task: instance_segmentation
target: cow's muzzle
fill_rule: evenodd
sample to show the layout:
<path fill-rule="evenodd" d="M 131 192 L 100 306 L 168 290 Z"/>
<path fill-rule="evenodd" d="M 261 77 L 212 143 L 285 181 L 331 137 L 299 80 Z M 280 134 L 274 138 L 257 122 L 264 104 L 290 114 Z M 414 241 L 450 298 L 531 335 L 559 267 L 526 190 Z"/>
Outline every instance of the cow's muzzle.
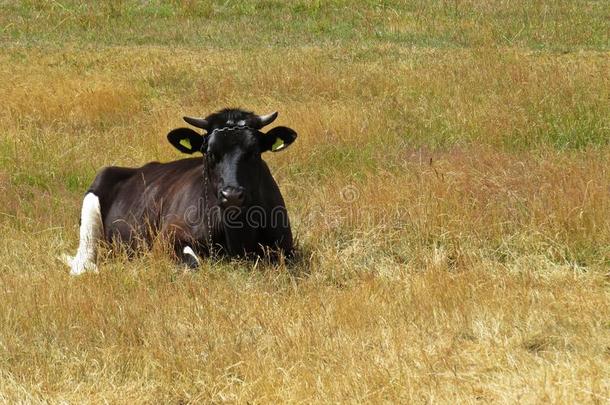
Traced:
<path fill-rule="evenodd" d="M 245 197 L 245 190 L 242 186 L 233 187 L 229 186 L 221 189 L 219 196 L 219 200 L 220 204 L 223 208 L 234 207 L 240 207 L 243 205 Z"/>

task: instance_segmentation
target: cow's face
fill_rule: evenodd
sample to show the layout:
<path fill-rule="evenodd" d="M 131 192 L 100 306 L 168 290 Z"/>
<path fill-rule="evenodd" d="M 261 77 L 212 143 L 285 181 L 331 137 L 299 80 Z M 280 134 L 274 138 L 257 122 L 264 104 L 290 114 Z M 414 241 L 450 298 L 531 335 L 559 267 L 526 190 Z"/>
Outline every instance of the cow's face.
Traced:
<path fill-rule="evenodd" d="M 267 151 L 275 152 L 284 149 L 296 139 L 297 133 L 288 127 L 277 127 L 265 133 L 259 130 L 276 119 L 277 113 L 261 116 L 239 110 L 223 110 L 204 119 L 194 119 L 185 117 L 186 121 L 207 131 L 207 135 L 202 135 L 189 128 L 178 128 L 168 134 L 169 142 L 179 150 L 186 153 L 203 152 L 208 172 L 207 176 L 222 208 L 239 207 L 253 202 L 253 198 L 260 189 L 261 173 L 266 169 L 262 163 L 261 154 Z"/>

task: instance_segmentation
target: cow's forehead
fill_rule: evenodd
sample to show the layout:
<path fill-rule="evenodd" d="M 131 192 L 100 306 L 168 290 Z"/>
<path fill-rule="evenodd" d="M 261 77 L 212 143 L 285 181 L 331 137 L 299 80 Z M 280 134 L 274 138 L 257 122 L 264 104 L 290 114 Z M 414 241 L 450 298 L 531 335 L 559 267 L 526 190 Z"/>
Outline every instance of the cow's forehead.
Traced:
<path fill-rule="evenodd" d="M 211 126 L 216 128 L 223 127 L 226 125 L 246 125 L 256 120 L 256 116 L 253 113 L 237 109 L 226 109 L 210 115 L 206 119 L 211 125 Z"/>
<path fill-rule="evenodd" d="M 231 130 L 219 131 L 212 134 L 209 143 L 214 147 L 226 152 L 227 151 L 236 148 L 249 148 L 255 145 L 257 140 L 255 134 L 250 129 L 235 129 Z"/>

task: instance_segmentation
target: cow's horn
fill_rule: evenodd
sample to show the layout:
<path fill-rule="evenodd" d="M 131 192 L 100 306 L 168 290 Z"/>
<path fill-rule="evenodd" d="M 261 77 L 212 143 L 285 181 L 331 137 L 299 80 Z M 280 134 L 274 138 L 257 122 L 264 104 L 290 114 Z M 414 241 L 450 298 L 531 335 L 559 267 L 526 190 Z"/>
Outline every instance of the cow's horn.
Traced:
<path fill-rule="evenodd" d="M 278 115 L 278 111 L 276 111 L 269 114 L 265 115 L 258 116 L 261 126 L 261 128 L 271 123 L 276 119 Z"/>
<path fill-rule="evenodd" d="M 206 129 L 208 128 L 209 124 L 205 119 L 194 118 L 188 117 L 184 116 L 186 117 L 183 117 L 184 121 L 194 126 L 199 128 Z"/>

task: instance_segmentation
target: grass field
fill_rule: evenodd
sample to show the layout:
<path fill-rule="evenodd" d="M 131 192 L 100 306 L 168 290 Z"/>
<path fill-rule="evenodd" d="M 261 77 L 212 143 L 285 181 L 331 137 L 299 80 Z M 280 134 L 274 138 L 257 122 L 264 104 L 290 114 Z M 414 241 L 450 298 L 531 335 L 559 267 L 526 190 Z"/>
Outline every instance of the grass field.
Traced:
<path fill-rule="evenodd" d="M 610 11 L 605 1 L 470 1 L 466 0 L 424 1 L 126 1 L 93 2 L 0 0 L 0 382 L 0 402 L 103 403 L 293 402 L 520 403 L 608 403 L 610 399 Z M 300 135 L 290 150 L 266 157 L 286 200 L 302 259 L 293 267 L 245 262 L 205 262 L 199 273 L 181 274 L 160 247 L 134 260 L 107 255 L 99 261 L 100 273 L 73 278 L 56 256 L 76 249 L 81 198 L 99 168 L 108 165 L 138 165 L 181 158 L 164 137 L 186 115 L 204 115 L 227 106 L 239 106 L 262 113 L 279 110 L 278 124 L 293 127 Z"/>

